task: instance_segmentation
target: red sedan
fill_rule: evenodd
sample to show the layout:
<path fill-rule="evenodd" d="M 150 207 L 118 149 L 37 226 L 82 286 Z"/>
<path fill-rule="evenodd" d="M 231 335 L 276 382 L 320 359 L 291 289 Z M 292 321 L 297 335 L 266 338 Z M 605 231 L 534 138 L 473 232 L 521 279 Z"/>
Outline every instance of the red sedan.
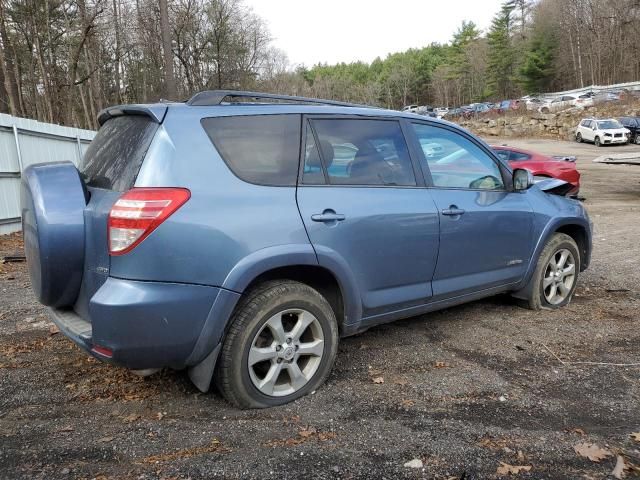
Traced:
<path fill-rule="evenodd" d="M 568 161 L 509 146 L 492 146 L 492 148 L 501 159 L 507 160 L 512 168 L 523 168 L 532 172 L 536 180 L 542 180 L 545 178 L 556 178 L 568 182 L 574 187 L 568 194 L 575 197 L 578 194 L 580 186 L 580 174 L 574 161 Z"/>

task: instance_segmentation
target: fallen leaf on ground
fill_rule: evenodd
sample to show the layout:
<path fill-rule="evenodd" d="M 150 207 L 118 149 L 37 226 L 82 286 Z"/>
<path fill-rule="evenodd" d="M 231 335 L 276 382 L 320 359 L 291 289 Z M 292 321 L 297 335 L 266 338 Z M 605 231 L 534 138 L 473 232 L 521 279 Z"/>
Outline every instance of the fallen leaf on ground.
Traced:
<path fill-rule="evenodd" d="M 382 377 L 375 377 L 372 379 L 373 383 L 378 384 L 383 384 L 384 382 L 384 378 Z"/>
<path fill-rule="evenodd" d="M 49 332 L 50 336 L 56 335 L 56 334 L 60 333 L 60 329 L 55 325 L 53 325 L 49 328 Z"/>
<path fill-rule="evenodd" d="M 500 461 L 500 465 L 497 469 L 496 473 L 499 475 L 511 475 L 509 474 L 518 475 L 522 470 L 526 472 L 531 470 L 533 466 L 517 466 L 511 465 Z"/>
<path fill-rule="evenodd" d="M 416 403 L 412 400 L 407 399 L 403 399 L 401 402 L 401 406 L 407 408 L 412 406 Z"/>
<path fill-rule="evenodd" d="M 142 458 L 138 463 L 155 464 L 162 462 L 171 462 L 179 459 L 188 458 L 200 455 L 215 453 L 226 453 L 231 450 L 225 447 L 224 447 L 222 443 L 216 439 L 213 439 L 208 445 L 183 449 L 172 452 Z"/>
<path fill-rule="evenodd" d="M 413 460 L 406 462 L 403 466 L 407 468 L 421 468 L 423 467 L 423 463 L 422 460 L 418 459 L 413 459 Z"/>
<path fill-rule="evenodd" d="M 131 414 L 124 417 L 123 416 L 123 421 L 126 423 L 131 423 L 136 421 L 140 419 L 141 417 L 141 415 L 137 414 Z"/>
<path fill-rule="evenodd" d="M 272 440 L 265 443 L 264 445 L 270 447 L 293 446 L 301 444 L 310 440 L 315 439 L 322 442 L 336 438 L 336 432 L 320 432 L 314 427 L 304 427 L 298 432 L 298 436 L 295 438 L 290 438 L 283 440 Z"/>
<path fill-rule="evenodd" d="M 436 361 L 434 365 L 435 368 L 444 368 L 450 366 L 444 362 L 440 361 Z"/>
<path fill-rule="evenodd" d="M 634 441 L 639 442 L 640 442 L 640 432 L 633 432 L 635 433 L 631 433 L 631 435 L 630 435 L 633 439 Z"/>
<path fill-rule="evenodd" d="M 307 438 L 311 436 L 316 433 L 316 429 L 313 427 L 308 427 L 300 430 L 299 435 L 303 438 Z"/>
<path fill-rule="evenodd" d="M 575 444 L 574 449 L 577 454 L 581 456 L 589 459 L 594 462 L 599 462 L 604 459 L 613 455 L 609 450 L 602 448 L 595 444 L 580 443 L 576 445 Z"/>
<path fill-rule="evenodd" d="M 108 437 L 103 437 L 99 439 L 98 440 L 99 443 L 107 443 L 112 441 L 113 439 L 114 441 L 114 437 L 110 436 L 106 436 Z"/>
<path fill-rule="evenodd" d="M 617 458 L 616 464 L 613 470 L 610 475 L 614 476 L 617 479 L 623 479 L 625 475 L 625 463 L 624 458 L 620 455 L 618 455 Z"/>
<path fill-rule="evenodd" d="M 70 432 L 74 431 L 74 427 L 70 426 L 65 426 L 58 430 L 58 432 Z"/>
<path fill-rule="evenodd" d="M 579 428 L 574 428 L 570 430 L 567 430 L 568 433 L 573 433 L 577 434 L 581 436 L 585 436 L 586 434 L 586 433 L 583 429 Z"/>
<path fill-rule="evenodd" d="M 166 412 L 159 412 L 156 414 L 156 418 L 159 420 L 162 420 L 163 417 L 166 416 Z"/>
<path fill-rule="evenodd" d="M 478 443 L 478 445 L 485 448 L 494 449 L 502 449 L 508 445 L 509 440 L 505 438 L 498 438 L 494 439 L 490 437 L 486 437 L 481 439 Z"/>

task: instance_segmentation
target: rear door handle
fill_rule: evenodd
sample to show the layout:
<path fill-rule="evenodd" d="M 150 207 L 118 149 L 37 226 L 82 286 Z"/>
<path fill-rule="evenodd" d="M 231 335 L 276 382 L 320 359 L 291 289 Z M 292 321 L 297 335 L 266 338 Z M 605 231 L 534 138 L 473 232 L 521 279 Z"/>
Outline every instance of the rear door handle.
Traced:
<path fill-rule="evenodd" d="M 457 216 L 461 215 L 465 213 L 465 209 L 461 209 L 454 205 L 453 205 L 446 209 L 442 210 L 442 214 L 444 215 L 451 216 Z"/>
<path fill-rule="evenodd" d="M 346 218 L 344 214 L 339 214 L 332 210 L 328 209 L 324 210 L 322 214 L 313 214 L 311 217 L 312 221 L 329 223 L 332 222 L 342 221 Z"/>

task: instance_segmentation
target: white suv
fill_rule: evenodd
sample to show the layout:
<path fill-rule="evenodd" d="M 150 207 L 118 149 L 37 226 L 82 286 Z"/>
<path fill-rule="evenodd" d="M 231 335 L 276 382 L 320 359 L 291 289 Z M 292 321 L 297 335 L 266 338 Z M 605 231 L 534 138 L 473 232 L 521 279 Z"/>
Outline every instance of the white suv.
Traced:
<path fill-rule="evenodd" d="M 626 129 L 618 120 L 612 119 L 583 119 L 576 129 L 575 137 L 577 142 L 587 141 L 592 142 L 597 146 L 608 144 L 625 144 L 629 142 L 630 130 Z"/>

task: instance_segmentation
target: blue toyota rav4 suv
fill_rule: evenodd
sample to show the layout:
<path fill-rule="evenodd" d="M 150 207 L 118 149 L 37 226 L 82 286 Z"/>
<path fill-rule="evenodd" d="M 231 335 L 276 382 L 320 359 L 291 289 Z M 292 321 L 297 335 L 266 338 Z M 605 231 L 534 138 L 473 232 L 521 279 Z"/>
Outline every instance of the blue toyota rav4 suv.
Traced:
<path fill-rule="evenodd" d="M 119 106 L 106 109 L 99 116 L 101 127 L 78 169 L 70 162 L 35 165 L 24 172 L 21 196 L 25 247 L 33 289 L 63 333 L 96 358 L 148 374 L 162 367 L 186 369 L 195 385 L 205 392 L 213 381 L 228 400 L 239 407 L 265 407 L 289 402 L 319 387 L 329 375 L 340 339 L 373 326 L 507 291 L 532 309 L 564 307 L 571 299 L 579 273 L 589 265 L 592 231 L 586 211 L 580 202 L 544 192 L 525 169 L 512 171 L 484 142 L 451 123 L 416 115 L 323 100 L 233 91 L 205 91 L 182 103 Z"/>

